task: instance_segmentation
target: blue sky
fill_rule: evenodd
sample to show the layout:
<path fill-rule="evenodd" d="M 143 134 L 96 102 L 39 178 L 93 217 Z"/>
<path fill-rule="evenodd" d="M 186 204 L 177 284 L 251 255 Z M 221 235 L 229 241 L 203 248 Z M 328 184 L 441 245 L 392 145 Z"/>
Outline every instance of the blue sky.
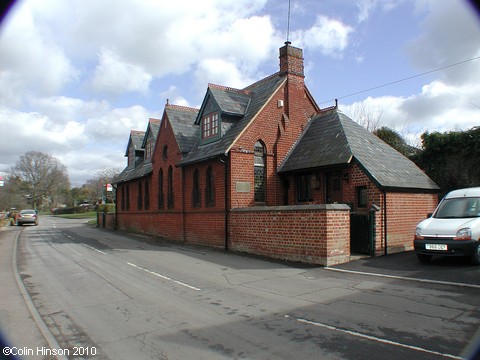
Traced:
<path fill-rule="evenodd" d="M 75 1 L 53 0 L 24 0 L 17 2 L 0 29 L 0 125 L 2 136 L 0 143 L 0 173 L 6 173 L 26 151 L 35 150 L 52 154 L 67 166 L 72 184 L 78 187 L 103 168 L 123 168 L 126 163 L 124 153 L 130 129 L 145 130 L 149 117 L 160 118 L 167 98 L 174 104 L 199 107 L 209 83 L 241 88 L 278 71 L 278 50 L 285 42 L 287 35 L 288 0 L 175 0 L 89 0 Z M 289 41 L 304 50 L 306 80 L 307 86 L 319 105 L 325 107 L 333 105 L 333 99 L 338 98 L 340 109 L 362 124 L 373 118 L 376 125 L 394 128 L 411 142 L 419 144 L 419 137 L 422 132 L 464 130 L 480 125 L 480 59 L 470 60 L 480 57 L 480 19 L 466 0 L 291 0 Z M 464 61 L 471 61 L 370 91 L 365 90 Z"/>

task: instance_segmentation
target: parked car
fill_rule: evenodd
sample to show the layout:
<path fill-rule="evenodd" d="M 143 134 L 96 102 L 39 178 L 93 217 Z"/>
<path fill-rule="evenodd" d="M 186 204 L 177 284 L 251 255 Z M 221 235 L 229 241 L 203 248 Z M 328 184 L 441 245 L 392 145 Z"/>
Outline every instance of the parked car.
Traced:
<path fill-rule="evenodd" d="M 464 256 L 469 258 L 472 264 L 480 265 L 480 187 L 475 187 L 452 191 L 445 196 L 439 204 L 431 217 L 423 221 L 418 224 L 415 233 L 414 246 L 415 252 L 420 262 L 428 262 L 434 255 L 449 256 Z"/>
<path fill-rule="evenodd" d="M 17 218 L 17 224 L 18 226 L 22 226 L 24 224 L 34 224 L 36 227 L 39 223 L 39 218 L 38 213 L 34 210 L 26 209 L 28 210 L 22 210 L 18 213 Z"/>

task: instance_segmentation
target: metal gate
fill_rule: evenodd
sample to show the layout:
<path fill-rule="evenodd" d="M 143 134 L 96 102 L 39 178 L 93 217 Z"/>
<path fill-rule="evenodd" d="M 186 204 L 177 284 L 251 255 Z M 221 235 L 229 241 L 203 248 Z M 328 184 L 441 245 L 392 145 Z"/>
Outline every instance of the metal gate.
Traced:
<path fill-rule="evenodd" d="M 350 218 L 350 249 L 351 253 L 364 254 L 370 254 L 370 226 L 369 215 L 351 213 Z"/>

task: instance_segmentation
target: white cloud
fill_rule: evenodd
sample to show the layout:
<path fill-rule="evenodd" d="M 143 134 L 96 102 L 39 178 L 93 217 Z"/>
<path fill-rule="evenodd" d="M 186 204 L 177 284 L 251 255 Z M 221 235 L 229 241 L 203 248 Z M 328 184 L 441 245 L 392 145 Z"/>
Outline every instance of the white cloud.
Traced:
<path fill-rule="evenodd" d="M 128 108 L 119 108 L 109 109 L 86 120 L 85 133 L 92 142 L 104 142 L 110 144 L 121 144 L 121 147 L 126 146 L 130 130 L 146 130 L 149 117 L 157 118 L 162 114 L 149 111 L 140 105 L 136 105 Z"/>
<path fill-rule="evenodd" d="M 0 88 L 0 94 L 7 94 L 7 99 L 11 99 L 10 94 L 28 94 L 50 95 L 58 91 L 78 76 L 78 72 L 72 64 L 62 48 L 57 45 L 53 39 L 45 37 L 37 22 L 37 18 L 27 4 L 21 2 L 14 9 L 11 19 L 7 22 L 8 26 L 4 26 L 0 38 L 0 65 L 2 69 Z"/>
<path fill-rule="evenodd" d="M 294 32 L 292 38 L 299 43 L 301 47 L 312 49 L 319 49 L 324 55 L 335 56 L 339 56 L 348 45 L 350 32 L 351 33 L 354 29 L 338 20 L 329 18 L 323 15 L 318 15 L 315 24 L 310 28 L 306 30 L 298 30 Z"/>
<path fill-rule="evenodd" d="M 365 116 L 380 115 L 380 126 L 386 126 L 396 130 L 413 143 L 420 144 L 420 136 L 423 132 L 432 130 L 442 132 L 467 130 L 479 125 L 480 102 L 476 99 L 480 99 L 480 85 L 454 86 L 436 80 L 428 84 L 424 85 L 419 93 L 406 97 L 383 96 L 375 98 L 371 97 L 342 107 L 343 111 L 354 120 L 358 120 L 360 114 L 355 114 L 355 109 L 367 109 Z"/>
<path fill-rule="evenodd" d="M 59 152 L 72 150 L 86 143 L 87 140 L 83 134 L 84 126 L 74 121 L 66 121 L 61 124 L 55 122 L 45 115 L 34 112 L 23 112 L 3 107 L 0 107 L 0 127 L 6 135 L 0 143 L 0 163 L 7 162 L 9 157 L 15 156 L 19 156 L 28 151 L 33 150 L 49 153 L 55 151 Z"/>
<path fill-rule="evenodd" d="M 398 2 L 394 0 L 357 0 L 357 7 L 359 11 L 357 18 L 358 23 L 366 22 L 370 18 L 372 13 L 380 6 L 384 11 L 389 11 L 393 9 L 397 6 Z"/>
<path fill-rule="evenodd" d="M 430 70 L 453 64 L 476 57 L 480 56 L 480 31 L 479 20 L 475 13 L 468 5 L 466 1 L 459 4 L 459 0 L 446 0 L 442 1 L 424 0 L 416 3 L 418 12 L 426 11 L 427 15 L 422 23 L 422 33 L 409 43 L 406 49 L 414 65 L 423 70 Z M 480 67 L 477 60 L 440 71 L 437 76 L 440 76 L 451 83 L 480 82 Z"/>
<path fill-rule="evenodd" d="M 134 92 L 147 93 L 149 85 L 152 79 L 152 75 L 148 74 L 141 66 L 130 64 L 124 61 L 116 54 L 113 51 L 103 48 L 99 55 L 99 63 L 94 72 L 93 84 L 94 88 L 101 91 L 105 91 L 118 94 L 128 92 Z"/>

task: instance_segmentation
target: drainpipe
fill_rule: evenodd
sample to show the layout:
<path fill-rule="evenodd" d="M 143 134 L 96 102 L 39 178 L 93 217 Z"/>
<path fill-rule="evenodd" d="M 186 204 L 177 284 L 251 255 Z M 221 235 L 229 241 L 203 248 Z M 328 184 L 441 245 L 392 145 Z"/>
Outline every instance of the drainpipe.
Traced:
<path fill-rule="evenodd" d="M 227 181 L 228 175 L 228 170 L 227 155 L 226 153 L 224 158 L 220 157 L 219 159 L 224 165 L 224 232 L 225 236 L 224 241 L 224 250 L 228 252 L 228 216 L 229 212 L 228 207 L 228 197 L 227 199 L 228 191 L 228 185 Z"/>
<path fill-rule="evenodd" d="M 387 193 L 385 189 L 383 189 L 383 193 L 384 207 L 383 205 L 384 212 L 383 216 L 384 226 L 384 240 L 385 246 L 384 255 L 386 255 L 388 254 L 387 247 L 387 233 L 388 235 L 387 226 Z"/>

